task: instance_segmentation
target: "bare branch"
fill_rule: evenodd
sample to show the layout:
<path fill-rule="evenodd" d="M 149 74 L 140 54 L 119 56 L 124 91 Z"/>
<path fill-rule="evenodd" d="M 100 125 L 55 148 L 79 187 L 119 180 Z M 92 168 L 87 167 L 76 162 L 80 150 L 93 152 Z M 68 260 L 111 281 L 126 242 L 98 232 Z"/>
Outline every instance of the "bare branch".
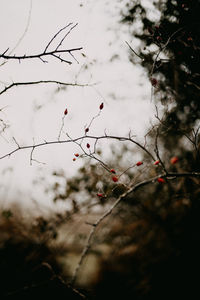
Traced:
<path fill-rule="evenodd" d="M 20 149 L 20 145 L 19 144 L 15 138 L 14 136 L 13 139 L 18 148 L 19 149 Z"/>
<path fill-rule="evenodd" d="M 9 53 L 9 55 L 20 45 L 24 38 L 28 30 L 30 23 L 31 18 L 32 6 L 32 0 L 30 0 L 30 6 L 28 14 L 28 16 L 24 31 L 14 47 Z M 0 66 L 3 66 L 6 62 L 5 60 Z M 4 55 L 9 49 L 9 48 L 3 53 Z"/>
<path fill-rule="evenodd" d="M 32 6 L 32 1 L 34 0 L 30 0 L 30 6 L 28 14 L 27 20 L 24 31 L 14 47 L 9 54 L 11 54 L 20 44 L 24 38 L 28 30 L 30 23 L 31 18 Z"/>
<path fill-rule="evenodd" d="M 162 167 L 165 173 L 165 174 L 169 174 L 168 173 L 164 164 L 160 156 L 159 150 L 158 147 L 158 140 L 159 132 L 159 128 L 157 128 L 157 130 L 155 140 L 155 150 L 154 150 L 158 159 L 159 160 Z"/>
<path fill-rule="evenodd" d="M 69 53 L 74 60 L 79 64 L 79 62 L 71 52 L 69 52 Z"/>
<path fill-rule="evenodd" d="M 43 147 L 43 146 L 59 144 L 70 143 L 72 142 L 75 143 L 79 141 L 81 141 L 86 138 L 89 139 L 101 140 L 102 139 L 111 139 L 120 141 L 125 142 L 123 141 L 130 142 L 136 145 L 146 153 L 148 154 L 153 161 L 155 161 L 153 154 L 142 145 L 138 142 L 128 137 L 112 136 L 107 135 L 103 136 L 87 136 L 85 135 L 74 139 L 63 140 L 47 141 L 40 143 L 34 145 L 35 148 Z M 12 155 L 18 151 L 21 150 L 31 149 L 34 146 L 32 145 L 28 145 L 26 146 L 20 146 L 20 148 L 17 148 L 13 150 L 8 153 L 1 156 L 0 159 L 3 159 Z"/>
<path fill-rule="evenodd" d="M 144 58 L 137 53 L 130 45 L 126 40 L 125 42 L 133 53 L 143 61 L 144 61 Z"/>
<path fill-rule="evenodd" d="M 60 55 L 57 55 L 53 54 L 51 55 L 62 62 L 69 63 L 67 64 L 72 64 L 72 62 L 68 60 L 63 59 Z M 70 52 L 70 54 L 71 54 L 71 53 Z"/>
<path fill-rule="evenodd" d="M 73 52 L 78 51 L 84 49 L 81 47 L 76 47 L 78 48 L 73 48 L 61 50 L 53 50 L 48 52 L 44 52 L 33 55 L 23 55 L 19 56 L 15 55 L 10 55 L 0 54 L 0 58 L 2 58 L 8 60 L 17 60 L 34 59 L 40 59 L 44 57 L 50 56 L 54 56 L 55 57 L 61 61 L 65 61 L 66 63 L 71 64 L 71 62 L 66 60 L 66 61 L 57 55 L 57 54 L 61 54 L 66 53 L 71 54 L 71 52 Z"/>
<path fill-rule="evenodd" d="M 91 84 L 86 84 L 70 83 L 64 82 L 53 80 L 41 80 L 39 81 L 22 82 L 14 82 L 11 84 L 7 86 L 1 91 L 0 90 L 0 95 L 4 93 L 8 90 L 15 86 L 24 86 L 29 85 L 46 84 L 56 84 L 64 86 L 82 87 L 91 86 L 96 84 L 97 83 Z"/>
<path fill-rule="evenodd" d="M 44 53 L 48 52 L 47 51 L 47 50 L 53 41 L 53 39 L 54 41 L 56 37 L 63 31 L 71 25 L 73 24 L 71 23 L 68 24 L 59 30 L 52 38 L 47 45 L 44 50 Z"/>
<path fill-rule="evenodd" d="M 33 145 L 30 155 L 30 165 L 32 165 L 32 161 L 34 160 L 33 157 L 33 153 L 35 149 L 35 146 Z"/>
<path fill-rule="evenodd" d="M 77 22 L 75 25 L 70 28 L 70 29 L 64 36 L 61 40 L 57 47 L 56 48 L 57 51 L 58 49 L 62 44 L 65 39 L 70 33 L 78 24 Z M 72 23 L 71 24 L 72 26 Z"/>
<path fill-rule="evenodd" d="M 3 55 L 6 54 L 6 52 L 10 49 L 8 48 L 2 53 Z"/>
<path fill-rule="evenodd" d="M 153 62 L 152 68 L 150 74 L 150 78 L 152 77 L 155 67 L 157 61 L 161 52 L 166 49 L 166 48 L 170 42 L 173 37 L 180 31 L 184 28 L 182 27 L 180 28 L 173 33 L 171 35 L 167 40 L 165 44 L 162 46 L 160 46 L 160 47 Z"/>
<path fill-rule="evenodd" d="M 62 118 L 62 122 L 61 126 L 58 137 L 58 142 L 60 139 L 61 135 L 64 125 L 65 114 Z"/>
<path fill-rule="evenodd" d="M 85 125 L 85 130 L 87 128 L 89 130 L 94 120 L 100 116 L 101 112 L 101 109 L 98 114 L 93 117 L 90 122 L 89 125 Z M 86 130 L 85 133 L 86 134 L 87 134 Z"/>
<path fill-rule="evenodd" d="M 110 168 L 101 160 L 97 158 L 94 154 L 95 154 L 95 148 L 98 141 L 98 139 L 96 139 L 94 146 L 94 150 L 92 154 L 91 152 L 91 150 L 88 154 L 85 150 L 82 145 L 82 143 L 83 139 L 82 138 L 80 142 L 76 141 L 73 140 L 69 135 L 68 133 L 67 135 L 70 139 L 73 142 L 78 145 L 86 157 L 88 157 L 97 161 L 103 168 L 109 172 L 110 172 Z M 85 135 L 84 137 L 86 137 Z"/>
<path fill-rule="evenodd" d="M 82 47 L 73 48 L 69 49 L 59 49 L 65 39 L 77 25 L 78 24 L 76 24 L 70 28 L 70 29 L 64 36 L 60 41 L 58 44 L 52 51 L 48 50 L 50 46 L 52 43 L 60 33 L 74 23 L 69 23 L 69 24 L 59 30 L 52 38 L 47 45 L 42 53 L 40 53 L 33 55 L 11 55 L 13 49 L 7 56 L 6 53 L 8 49 L 1 54 L 0 53 L 0 58 L 2 58 L 6 60 L 19 60 L 19 63 L 23 58 L 23 60 L 28 59 L 39 59 L 43 62 L 45 63 L 48 61 L 43 58 L 45 57 L 52 56 L 59 60 L 68 64 L 71 64 L 72 62 L 61 57 L 61 54 L 67 54 L 71 55 L 73 59 L 77 61 L 77 60 L 72 53 L 76 51 L 78 51 L 82 49 Z M 30 16 L 29 14 L 28 24 L 23 36 L 22 37 L 19 42 L 20 43 L 24 36 L 28 28 L 28 27 L 30 20 Z M 31 4 L 32 6 L 32 1 Z"/>

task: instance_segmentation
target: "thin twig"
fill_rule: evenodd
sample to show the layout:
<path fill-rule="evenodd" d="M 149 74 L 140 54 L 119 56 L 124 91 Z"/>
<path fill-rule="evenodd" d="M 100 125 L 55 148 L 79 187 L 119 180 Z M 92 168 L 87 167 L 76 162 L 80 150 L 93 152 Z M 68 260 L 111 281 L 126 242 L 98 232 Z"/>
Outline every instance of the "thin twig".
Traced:
<path fill-rule="evenodd" d="M 92 118 L 88 126 L 86 124 L 85 128 L 86 130 L 86 128 L 89 129 L 90 129 L 91 126 L 94 120 L 100 116 L 101 112 L 101 111 L 100 109 L 99 113 Z M 86 131 L 85 133 L 87 133 Z"/>
<path fill-rule="evenodd" d="M 78 48 L 73 48 L 61 50 L 53 50 L 48 52 L 44 52 L 33 55 L 23 55 L 19 56 L 15 55 L 10 55 L 0 54 L 0 58 L 2 58 L 8 60 L 19 60 L 32 59 L 36 59 L 49 56 L 55 56 L 56 54 L 56 59 L 57 58 L 61 60 L 62 59 L 58 56 L 57 55 L 58 54 L 69 53 L 70 55 L 72 51 L 73 52 L 78 51 L 84 49 L 81 47 L 76 47 Z M 64 61 L 66 62 L 70 64 L 72 63 L 69 61 Z"/>
<path fill-rule="evenodd" d="M 125 42 L 133 53 L 143 61 L 144 61 L 144 58 L 137 53 L 130 45 L 126 40 Z"/>
<path fill-rule="evenodd" d="M 20 45 L 24 38 L 28 30 L 30 23 L 31 18 L 32 6 L 32 0 L 30 0 L 30 7 L 29 9 L 27 21 L 24 31 L 14 47 L 9 53 L 10 56 L 16 48 Z M 1 65 L 0 63 L 0 66 L 2 66 L 8 61 L 4 61 Z M 3 53 L 5 54 L 9 49 L 9 48 Z"/>
<path fill-rule="evenodd" d="M 176 34 L 184 28 L 182 27 L 180 28 L 171 34 L 171 36 L 167 39 L 166 43 L 162 46 L 160 46 L 160 49 L 159 49 L 153 62 L 152 68 L 150 74 L 150 78 L 152 77 L 155 67 L 157 60 L 158 59 L 161 52 L 166 49 L 166 48 L 171 40 L 174 36 Z"/>
<path fill-rule="evenodd" d="M 58 137 L 58 142 L 60 140 L 61 134 L 64 127 L 65 114 L 62 118 L 62 122 L 61 126 Z"/>
<path fill-rule="evenodd" d="M 65 54 L 67 53 L 73 57 L 73 59 L 77 61 L 73 54 L 73 52 L 77 51 L 82 50 L 82 47 L 73 48 L 67 49 L 59 49 L 62 44 L 64 40 L 68 35 L 77 25 L 76 23 L 64 36 L 60 41 L 58 44 L 52 51 L 48 50 L 50 46 L 52 43 L 61 32 L 71 25 L 73 24 L 71 23 L 70 23 L 64 27 L 57 32 L 52 38 L 47 45 L 42 53 L 40 53 L 33 55 L 11 55 L 11 53 L 7 54 L 6 53 L 8 49 L 1 54 L 0 53 L 0 58 L 2 58 L 6 60 L 19 60 L 20 63 L 22 61 L 20 60 L 31 59 L 40 59 L 42 62 L 47 63 L 47 60 L 44 59 L 45 57 L 52 56 L 59 60 L 68 64 L 71 64 L 72 62 L 61 57 L 61 54 Z"/>
<path fill-rule="evenodd" d="M 1 91 L 0 90 L 0 95 L 4 93 L 8 90 L 15 86 L 24 86 L 29 85 L 46 84 L 56 84 L 64 86 L 82 87 L 85 87 L 94 85 L 97 83 L 91 84 L 86 84 L 70 83 L 64 82 L 53 80 L 39 80 L 41 81 L 37 81 L 21 82 L 14 82 L 7 86 Z"/>
<path fill-rule="evenodd" d="M 77 22 L 75 25 L 70 28 L 70 29 L 64 36 L 61 40 L 57 47 L 56 48 L 57 51 L 58 49 L 62 44 L 62 43 L 65 39 L 71 32 L 78 24 Z M 72 26 L 72 23 L 71 24 Z"/>
<path fill-rule="evenodd" d="M 90 153 L 87 153 L 83 147 L 82 144 L 83 139 L 82 138 L 80 142 L 76 141 L 75 141 L 70 137 L 68 133 L 67 132 L 67 136 L 71 139 L 70 140 L 73 142 L 78 145 L 85 156 L 95 160 L 99 163 L 100 163 L 100 164 L 106 171 L 110 172 L 110 168 L 101 160 L 97 158 L 94 154 L 95 154 L 95 146 L 98 140 L 97 138 L 94 145 L 94 150 L 92 153 L 90 150 Z"/>
<path fill-rule="evenodd" d="M 162 160 L 160 156 L 158 145 L 159 128 L 157 128 L 155 140 L 155 152 L 158 159 L 159 160 L 162 167 L 166 175 L 168 173 L 163 161 Z"/>
<path fill-rule="evenodd" d="M 73 24 L 71 23 L 68 24 L 59 30 L 51 39 L 47 45 L 44 50 L 44 52 L 45 54 L 50 45 L 53 41 L 53 39 L 54 41 L 56 37 L 63 31 L 71 25 Z"/>

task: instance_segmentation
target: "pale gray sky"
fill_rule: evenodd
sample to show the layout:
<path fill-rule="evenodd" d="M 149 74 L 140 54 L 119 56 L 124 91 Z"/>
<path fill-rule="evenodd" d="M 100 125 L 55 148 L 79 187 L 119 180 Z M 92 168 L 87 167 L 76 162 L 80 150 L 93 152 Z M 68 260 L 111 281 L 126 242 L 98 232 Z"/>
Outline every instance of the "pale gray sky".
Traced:
<path fill-rule="evenodd" d="M 70 22 L 79 24 L 71 33 L 64 43 L 65 47 L 84 47 L 80 53 L 75 54 L 79 64 L 75 60 L 71 66 L 51 59 L 47 65 L 38 60 L 16 62 L 10 61 L 0 67 L 0 76 L 1 88 L 14 81 L 47 80 L 57 80 L 68 82 L 90 83 L 99 82 L 95 87 L 72 87 L 56 93 L 56 85 L 41 85 L 25 87 L 15 87 L 0 96 L 0 109 L 5 107 L 0 116 L 10 126 L 7 131 L 0 136 L 0 156 L 14 148 L 13 136 L 21 146 L 46 140 L 56 140 L 62 123 L 63 110 L 67 107 L 69 112 L 66 118 L 64 130 L 74 137 L 80 136 L 83 132 L 84 127 L 98 111 L 99 103 L 104 102 L 104 108 L 100 117 L 96 119 L 91 129 L 91 134 L 104 134 L 104 130 L 113 135 L 126 135 L 130 130 L 140 138 L 142 138 L 146 129 L 149 125 L 154 113 L 154 107 L 150 100 L 151 87 L 143 70 L 131 64 L 128 58 L 128 50 L 125 41 L 134 42 L 129 35 L 128 28 L 119 24 L 120 17 L 119 12 L 122 5 L 121 1 L 91 0 L 84 1 L 72 0 L 31 0 L 1 0 L 0 23 L 1 40 L 0 51 L 4 52 L 7 48 L 13 50 L 23 36 L 21 42 L 12 53 L 20 55 L 41 52 L 52 37 L 58 30 Z M 44 163 L 39 166 L 36 162 L 30 167 L 30 151 L 21 151 L 8 158 L 0 161 L 0 174 L 1 178 L 0 191 L 0 198 L 6 199 L 12 197 L 17 190 L 36 198 L 42 194 L 42 187 L 33 187 L 32 181 L 40 175 L 48 177 L 52 170 L 63 168 L 68 176 L 73 175 L 81 164 L 81 160 L 72 163 L 73 153 L 77 152 L 76 145 L 59 145 L 55 147 L 49 146 L 34 152 L 34 158 Z M 110 61 L 116 54 L 120 57 Z"/>

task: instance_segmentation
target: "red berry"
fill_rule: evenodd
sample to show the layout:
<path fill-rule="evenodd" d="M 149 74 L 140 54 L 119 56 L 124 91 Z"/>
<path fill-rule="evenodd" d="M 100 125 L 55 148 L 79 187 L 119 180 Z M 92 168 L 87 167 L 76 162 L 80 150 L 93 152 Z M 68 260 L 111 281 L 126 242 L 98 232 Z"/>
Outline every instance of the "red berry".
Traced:
<path fill-rule="evenodd" d="M 89 128 L 86 128 L 85 131 L 85 133 L 89 132 Z"/>
<path fill-rule="evenodd" d="M 165 180 L 163 178 L 159 178 L 156 180 L 160 183 L 165 183 Z"/>
<path fill-rule="evenodd" d="M 155 78 L 151 78 L 151 83 L 154 88 L 158 83 L 157 79 Z"/>
<path fill-rule="evenodd" d="M 139 166 L 143 164 L 144 163 L 140 161 L 135 164 L 138 166 Z"/>
<path fill-rule="evenodd" d="M 97 196 L 101 198 L 104 197 L 103 193 L 97 193 Z"/>
<path fill-rule="evenodd" d="M 170 160 L 170 163 L 173 164 L 177 163 L 178 161 L 178 157 L 174 156 L 176 157 L 172 157 Z"/>
<path fill-rule="evenodd" d="M 86 146 L 89 150 L 90 147 L 90 144 L 88 142 Z"/>
<path fill-rule="evenodd" d="M 79 157 L 79 154 L 77 153 L 73 155 L 77 156 L 75 157 Z"/>
<path fill-rule="evenodd" d="M 73 158 L 73 161 L 76 161 L 76 158 Z"/>
<path fill-rule="evenodd" d="M 160 162 L 160 160 L 156 160 L 154 163 L 154 165 L 158 165 Z"/>
<path fill-rule="evenodd" d="M 110 172 L 114 174 L 117 172 L 113 169 L 110 169 Z"/>
<path fill-rule="evenodd" d="M 102 102 L 99 107 L 100 110 L 102 110 L 104 106 L 104 104 Z"/>
<path fill-rule="evenodd" d="M 118 181 L 118 177 L 114 176 L 113 175 L 112 179 L 115 183 L 116 182 Z"/>
<path fill-rule="evenodd" d="M 64 112 L 64 115 L 67 115 L 68 113 L 67 107 Z"/>

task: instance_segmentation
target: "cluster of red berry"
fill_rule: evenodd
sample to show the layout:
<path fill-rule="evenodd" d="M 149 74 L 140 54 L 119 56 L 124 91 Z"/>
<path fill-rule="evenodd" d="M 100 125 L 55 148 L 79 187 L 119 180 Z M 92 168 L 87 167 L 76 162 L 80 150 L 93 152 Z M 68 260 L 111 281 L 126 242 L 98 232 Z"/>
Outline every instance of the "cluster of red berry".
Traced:
<path fill-rule="evenodd" d="M 170 159 L 170 163 L 173 164 L 177 163 L 179 159 L 177 158 L 179 157 L 175 156 Z M 115 175 L 113 176 L 112 177 L 112 181 L 114 182 L 118 182 L 119 178 Z M 160 178 L 157 178 L 157 181 L 160 183 L 165 183 L 165 181 L 162 177 L 158 177 Z M 105 198 L 105 195 L 102 193 L 97 193 L 97 196 L 101 198 Z M 136 164 L 136 166 L 140 166 L 144 163 L 142 161 L 138 161 Z M 154 165 L 158 165 L 160 164 L 160 160 L 156 160 L 154 163 Z M 116 174 L 116 173 L 115 169 L 110 169 L 110 171 L 111 173 Z"/>
<path fill-rule="evenodd" d="M 119 179 L 117 175 L 116 177 L 116 173 L 115 169 L 110 169 L 110 172 L 115 175 L 112 176 L 112 181 L 114 182 L 118 182 Z M 178 162 L 178 158 L 179 157 L 175 156 L 171 158 L 170 161 L 171 164 L 174 164 Z M 154 86 L 155 87 L 158 83 L 157 79 L 153 78 L 151 80 L 152 86 Z M 156 180 L 160 183 L 165 183 L 165 180 L 161 177 L 160 177 Z M 106 196 L 102 193 L 97 193 L 97 196 L 101 198 L 105 197 Z M 144 163 L 142 161 L 138 161 L 136 164 L 136 166 L 140 166 Z M 74 155 L 73 161 L 76 161 L 76 157 L 79 157 L 79 155 L 80 154 L 76 153 Z M 102 102 L 99 107 L 100 110 L 102 110 L 104 106 L 104 103 Z M 156 160 L 154 163 L 154 165 L 158 165 L 160 164 L 160 160 Z M 66 108 L 64 112 L 64 115 L 67 115 L 68 113 L 68 109 Z M 90 144 L 88 143 L 87 142 L 86 146 L 89 150 L 90 148 Z M 85 132 L 86 134 L 89 130 L 88 126 L 85 130 Z"/>

